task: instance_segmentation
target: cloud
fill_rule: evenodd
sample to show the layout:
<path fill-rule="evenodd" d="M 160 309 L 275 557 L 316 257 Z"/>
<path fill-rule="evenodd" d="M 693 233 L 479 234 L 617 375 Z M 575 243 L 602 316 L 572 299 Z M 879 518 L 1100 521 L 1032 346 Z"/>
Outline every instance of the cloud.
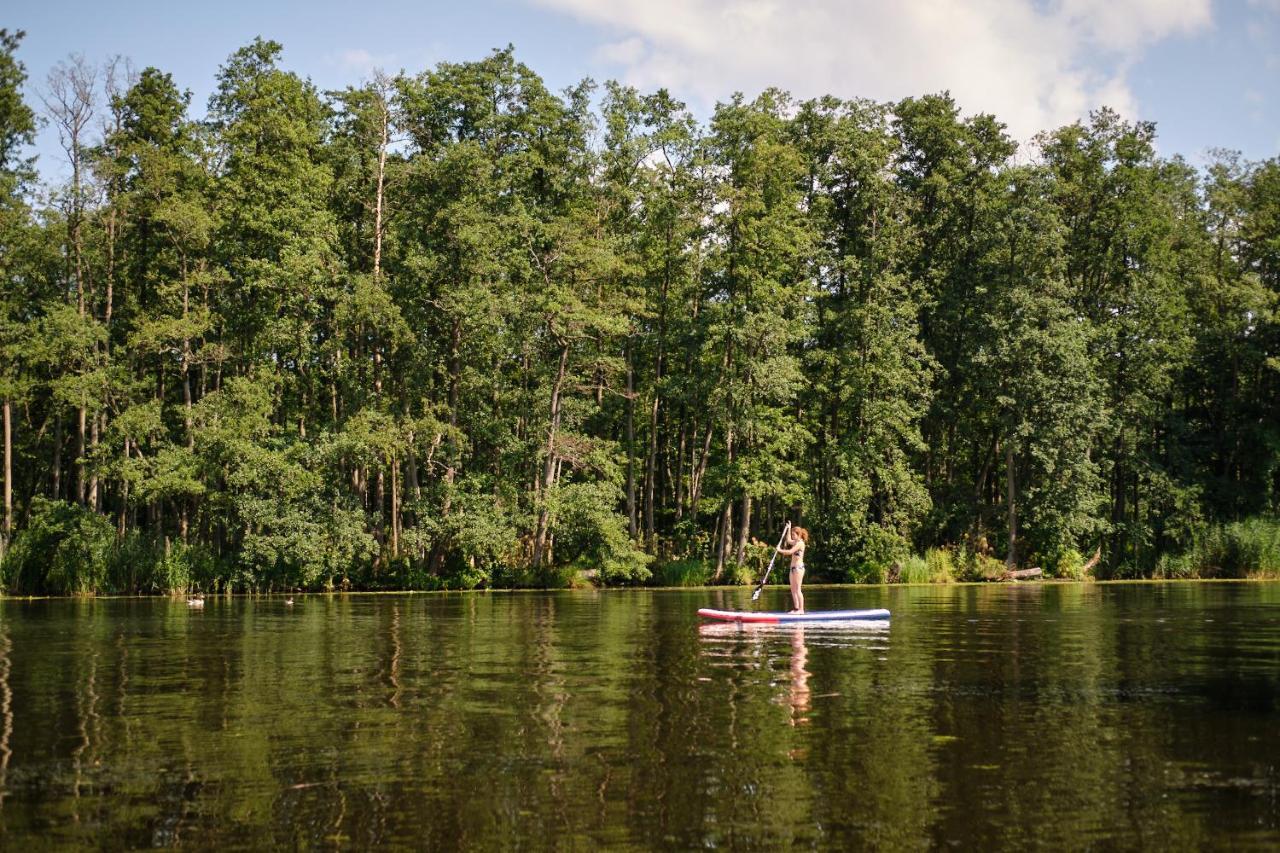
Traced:
<path fill-rule="evenodd" d="M 595 55 L 607 72 L 643 89 L 664 87 L 704 109 L 740 90 L 750 95 L 768 86 L 779 86 L 802 98 L 828 94 L 886 100 L 949 89 L 966 112 L 993 112 L 1019 140 L 1072 121 L 1104 103 L 1132 117 L 1137 109 L 1125 75 L 1148 47 L 1166 38 L 1193 34 L 1212 25 L 1210 0 L 895 0 L 528 0 L 600 27 L 606 37 Z"/>
<path fill-rule="evenodd" d="M 363 48 L 348 48 L 340 51 L 329 58 L 331 64 L 336 65 L 345 71 L 355 73 L 363 76 L 372 73 L 374 69 L 394 67 L 396 60 L 396 54 L 375 54 Z"/>
<path fill-rule="evenodd" d="M 633 37 L 619 41 L 609 42 L 599 47 L 595 53 L 596 59 L 601 62 L 617 65 L 633 65 L 642 60 L 646 51 L 645 41 L 639 38 Z"/>

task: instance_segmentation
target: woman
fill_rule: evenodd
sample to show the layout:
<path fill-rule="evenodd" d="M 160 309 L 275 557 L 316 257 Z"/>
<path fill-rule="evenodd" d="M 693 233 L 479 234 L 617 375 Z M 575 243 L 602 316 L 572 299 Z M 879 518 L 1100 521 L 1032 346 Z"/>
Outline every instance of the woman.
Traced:
<path fill-rule="evenodd" d="M 790 613 L 804 613 L 804 600 L 801 588 L 805 569 L 804 560 L 804 555 L 809 535 L 807 530 L 798 526 L 790 527 L 788 546 L 779 550 L 780 554 L 791 556 L 790 577 L 790 589 L 793 602 L 793 609 Z"/>

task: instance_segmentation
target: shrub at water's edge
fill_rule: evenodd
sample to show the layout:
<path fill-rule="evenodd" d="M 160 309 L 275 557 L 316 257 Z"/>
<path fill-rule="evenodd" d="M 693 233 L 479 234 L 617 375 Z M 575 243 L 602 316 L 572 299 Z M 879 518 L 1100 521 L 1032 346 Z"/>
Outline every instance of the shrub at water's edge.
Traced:
<path fill-rule="evenodd" d="M 31 523 L 18 535 L 0 567 L 3 591 L 20 595 L 83 595 L 129 592 L 165 594 L 199 588 L 215 589 L 218 578 L 225 576 L 231 567 L 218 561 L 206 548 L 175 542 L 166 546 L 132 531 L 119 538 L 111 524 L 101 516 L 73 503 L 36 498 L 33 502 Z"/>
<path fill-rule="evenodd" d="M 1195 536 L 1189 549 L 1179 554 L 1165 555 L 1158 561 L 1154 576 L 1164 578 L 1280 578 L 1280 519 L 1268 518 L 1254 518 L 1238 522 L 1208 527 Z"/>
<path fill-rule="evenodd" d="M 706 585 L 711 581 L 714 571 L 714 565 L 708 561 L 698 558 L 687 558 L 665 563 L 659 566 L 654 573 L 654 583 L 659 586 L 676 587 L 693 587 Z"/>

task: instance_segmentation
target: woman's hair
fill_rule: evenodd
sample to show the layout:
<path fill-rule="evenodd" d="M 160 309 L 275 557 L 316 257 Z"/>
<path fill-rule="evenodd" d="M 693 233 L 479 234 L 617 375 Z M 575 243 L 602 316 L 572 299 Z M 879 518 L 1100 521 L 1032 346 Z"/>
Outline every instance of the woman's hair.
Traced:
<path fill-rule="evenodd" d="M 807 544 L 809 540 L 809 532 L 805 528 L 798 526 L 793 526 L 791 531 L 793 535 L 801 539 Z"/>

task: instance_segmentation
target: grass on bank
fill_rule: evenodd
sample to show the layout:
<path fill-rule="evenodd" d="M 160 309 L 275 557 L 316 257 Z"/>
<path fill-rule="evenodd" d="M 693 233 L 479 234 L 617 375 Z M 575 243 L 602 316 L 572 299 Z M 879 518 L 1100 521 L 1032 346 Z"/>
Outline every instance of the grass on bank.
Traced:
<path fill-rule="evenodd" d="M 1161 556 L 1152 575 L 1158 578 L 1280 579 L 1280 519 L 1254 518 L 1237 522 L 1209 527 L 1198 534 L 1189 548 L 1181 554 Z"/>

